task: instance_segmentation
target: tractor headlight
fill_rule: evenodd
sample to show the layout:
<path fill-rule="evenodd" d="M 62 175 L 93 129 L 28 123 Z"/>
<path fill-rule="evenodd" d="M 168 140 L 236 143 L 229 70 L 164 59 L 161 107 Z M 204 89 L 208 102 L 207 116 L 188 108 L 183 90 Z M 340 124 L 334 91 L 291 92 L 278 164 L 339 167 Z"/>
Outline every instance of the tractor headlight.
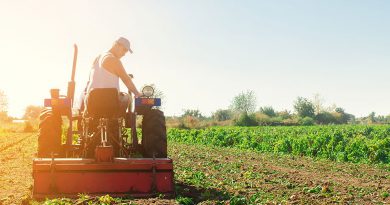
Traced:
<path fill-rule="evenodd" d="M 145 86 L 142 88 L 142 92 L 145 97 L 149 97 L 153 96 L 154 92 L 154 88 L 151 86 Z"/>

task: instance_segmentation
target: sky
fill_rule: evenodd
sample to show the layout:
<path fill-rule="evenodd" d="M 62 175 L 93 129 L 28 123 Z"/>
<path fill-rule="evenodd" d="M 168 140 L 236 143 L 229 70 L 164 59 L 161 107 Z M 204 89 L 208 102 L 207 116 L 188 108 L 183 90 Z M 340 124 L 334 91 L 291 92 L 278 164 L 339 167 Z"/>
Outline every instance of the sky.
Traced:
<path fill-rule="evenodd" d="M 109 50 L 114 40 L 121 36 L 129 38 L 133 52 L 123 57 L 122 62 L 127 72 L 134 75 L 134 82 L 138 88 L 145 84 L 155 84 L 165 95 L 163 108 L 166 115 L 181 115 L 184 109 L 199 109 L 203 115 L 209 116 L 218 109 L 228 108 L 233 98 L 242 92 L 252 90 L 256 94 L 258 107 L 271 106 L 276 110 L 293 110 L 293 103 L 299 96 L 311 99 L 316 93 L 322 97 L 326 106 L 335 105 L 358 117 L 365 116 L 372 112 L 383 115 L 390 115 L 390 57 L 390 2 L 383 0 L 370 1 L 348 0 L 252 0 L 199 0 L 195 1 L 183 0 L 142 0 L 91 1 L 83 0 L 16 0 L 10 1 L 0 0 L 0 88 L 8 97 L 8 114 L 20 118 L 28 105 L 43 105 L 43 99 L 49 97 L 50 88 L 59 88 L 62 95 L 66 93 L 67 82 L 70 80 L 73 56 L 73 44 L 77 44 L 79 48 L 76 76 L 76 98 L 86 84 L 92 61 L 101 53 Z M 127 91 L 122 83 L 122 91 Z"/>

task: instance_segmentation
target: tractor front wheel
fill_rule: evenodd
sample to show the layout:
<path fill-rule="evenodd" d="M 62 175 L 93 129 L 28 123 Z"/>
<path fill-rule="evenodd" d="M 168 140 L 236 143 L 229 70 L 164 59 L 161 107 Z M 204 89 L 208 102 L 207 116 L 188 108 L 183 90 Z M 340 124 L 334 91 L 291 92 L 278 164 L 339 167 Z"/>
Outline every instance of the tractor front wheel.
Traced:
<path fill-rule="evenodd" d="M 62 120 L 60 115 L 55 115 L 51 109 L 44 109 L 40 115 L 39 131 L 38 138 L 38 157 L 52 157 L 52 153 L 56 155 L 60 154 L 61 150 L 61 136 L 62 132 L 61 128 Z"/>
<path fill-rule="evenodd" d="M 142 144 L 144 151 L 144 157 L 150 157 L 163 158 L 167 157 L 167 139 L 166 130 L 165 119 L 164 115 L 162 111 L 156 109 L 152 109 L 145 113 L 143 117 L 142 126 Z"/>

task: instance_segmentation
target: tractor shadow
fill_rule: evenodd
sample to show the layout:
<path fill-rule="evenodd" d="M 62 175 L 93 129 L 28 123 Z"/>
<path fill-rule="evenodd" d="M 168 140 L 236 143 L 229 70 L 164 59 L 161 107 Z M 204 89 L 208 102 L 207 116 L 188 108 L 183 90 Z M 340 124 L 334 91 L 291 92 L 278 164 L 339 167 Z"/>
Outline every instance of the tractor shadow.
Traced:
<path fill-rule="evenodd" d="M 202 188 L 196 187 L 192 185 L 186 184 L 185 183 L 180 181 L 176 181 L 175 184 L 176 197 L 180 196 L 183 197 L 187 197 L 192 198 L 193 202 L 197 204 L 198 203 L 204 201 L 210 200 L 211 201 L 218 201 L 227 200 L 231 198 L 231 195 L 226 191 L 208 188 Z"/>

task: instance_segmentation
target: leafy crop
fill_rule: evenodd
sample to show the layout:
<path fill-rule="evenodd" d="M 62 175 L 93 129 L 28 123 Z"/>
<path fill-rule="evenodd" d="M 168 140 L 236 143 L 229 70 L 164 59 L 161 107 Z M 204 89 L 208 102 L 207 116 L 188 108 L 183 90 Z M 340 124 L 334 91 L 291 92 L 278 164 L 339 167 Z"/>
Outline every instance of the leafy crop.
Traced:
<path fill-rule="evenodd" d="M 335 161 L 347 161 L 357 163 L 375 163 L 390 164 L 390 126 L 372 126 L 350 125 L 344 125 L 338 126 L 334 125 L 332 126 L 320 126 L 306 127 L 302 126 L 290 127 L 215 127 L 204 129 L 194 130 L 186 130 L 173 128 L 168 130 L 168 138 L 174 141 L 195 144 L 200 144 L 227 147 L 234 147 L 242 149 L 273 153 L 289 154 L 334 160 Z"/>

